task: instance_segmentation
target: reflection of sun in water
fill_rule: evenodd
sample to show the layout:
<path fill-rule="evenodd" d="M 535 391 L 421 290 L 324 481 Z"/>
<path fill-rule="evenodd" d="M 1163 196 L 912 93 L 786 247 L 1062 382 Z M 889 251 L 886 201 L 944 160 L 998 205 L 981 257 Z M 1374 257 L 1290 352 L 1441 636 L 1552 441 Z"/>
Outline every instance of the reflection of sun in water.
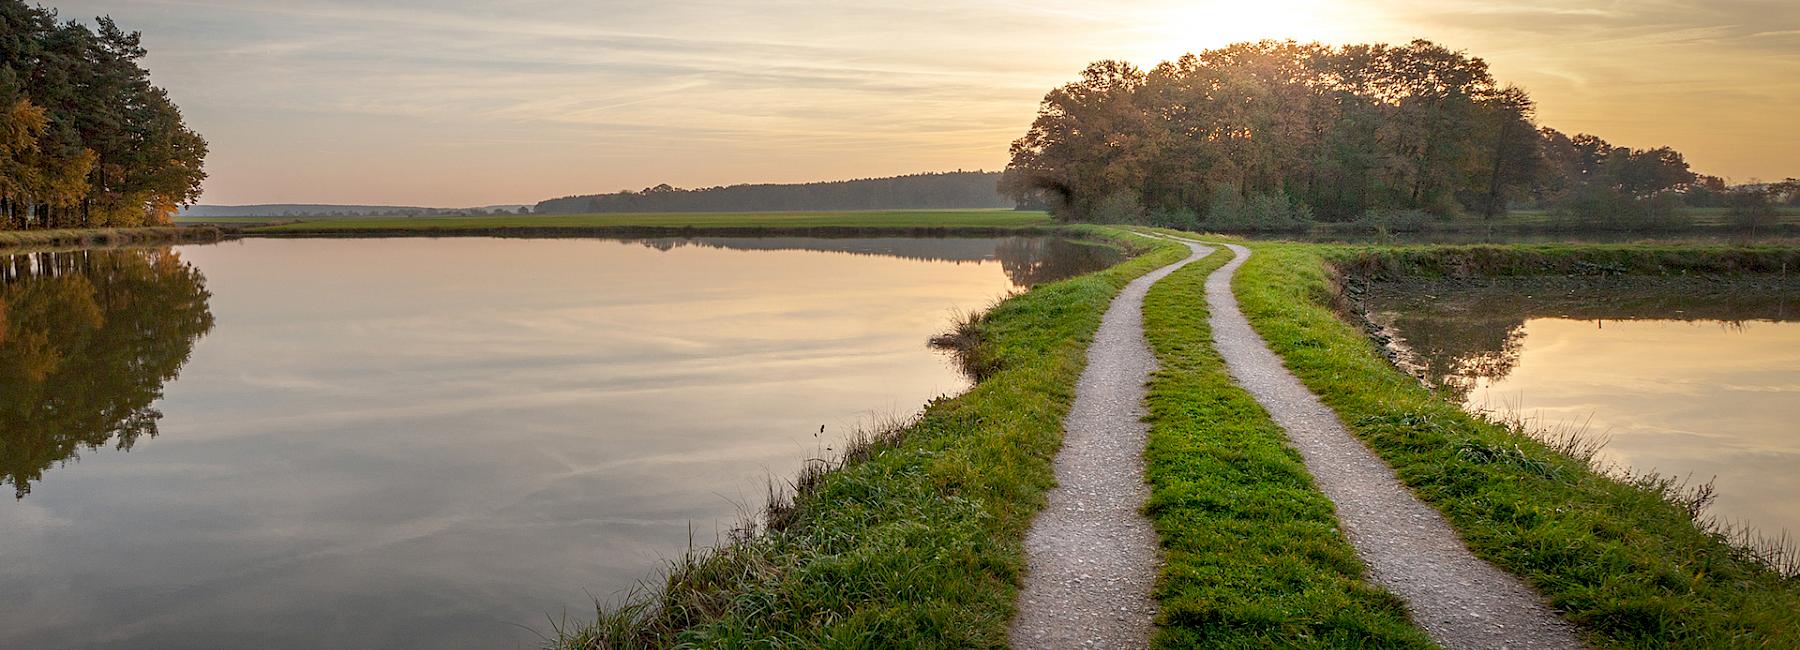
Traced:
<path fill-rule="evenodd" d="M 1177 2 L 1156 2 L 1137 8 L 1142 15 L 1128 37 L 1134 40 L 1125 47 L 1134 55 L 1129 59 L 1144 66 L 1177 57 L 1185 53 L 1221 47 L 1238 42 L 1268 39 L 1342 43 L 1353 36 L 1360 16 L 1329 0 L 1217 0 Z"/>

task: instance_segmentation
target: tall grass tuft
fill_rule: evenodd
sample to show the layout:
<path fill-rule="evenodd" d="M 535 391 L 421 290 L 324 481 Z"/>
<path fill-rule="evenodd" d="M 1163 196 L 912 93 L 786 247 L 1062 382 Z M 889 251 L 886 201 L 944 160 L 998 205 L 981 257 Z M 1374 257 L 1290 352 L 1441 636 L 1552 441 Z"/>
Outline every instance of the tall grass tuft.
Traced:
<path fill-rule="evenodd" d="M 953 324 L 948 330 L 929 339 L 928 343 L 931 347 L 950 353 L 963 373 L 973 382 L 978 383 L 1001 371 L 1001 360 L 985 332 L 986 316 L 991 310 L 991 306 L 984 310 L 970 310 L 952 314 Z"/>
<path fill-rule="evenodd" d="M 1602 453 L 1610 441 L 1610 435 L 1593 431 L 1590 420 L 1551 422 L 1536 416 L 1524 416 L 1514 405 L 1497 410 L 1482 408 L 1477 411 L 1480 416 L 1514 434 L 1535 439 L 1558 453 L 1581 462 L 1595 473 L 1648 493 L 1680 509 L 1701 531 L 1733 549 L 1745 559 L 1766 565 L 1787 580 L 1800 579 L 1800 547 L 1786 529 L 1771 536 L 1744 522 L 1733 522 L 1711 513 L 1709 508 L 1717 499 L 1716 477 L 1696 483 L 1691 475 L 1679 477 L 1662 473 L 1654 469 L 1637 470 L 1603 458 Z"/>

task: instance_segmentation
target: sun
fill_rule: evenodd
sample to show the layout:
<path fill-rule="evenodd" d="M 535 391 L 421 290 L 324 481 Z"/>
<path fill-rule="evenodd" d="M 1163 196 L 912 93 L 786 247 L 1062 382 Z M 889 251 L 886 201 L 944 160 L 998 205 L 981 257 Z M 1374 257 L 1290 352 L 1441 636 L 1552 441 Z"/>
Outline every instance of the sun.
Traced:
<path fill-rule="evenodd" d="M 1360 17 L 1342 5 L 1325 0 L 1205 0 L 1201 1 L 1148 3 L 1138 10 L 1143 14 L 1128 49 L 1134 52 L 1133 61 L 1142 64 L 1171 59 L 1186 53 L 1225 46 L 1232 43 L 1268 39 L 1289 39 L 1303 41 L 1341 42 L 1353 36 Z"/>

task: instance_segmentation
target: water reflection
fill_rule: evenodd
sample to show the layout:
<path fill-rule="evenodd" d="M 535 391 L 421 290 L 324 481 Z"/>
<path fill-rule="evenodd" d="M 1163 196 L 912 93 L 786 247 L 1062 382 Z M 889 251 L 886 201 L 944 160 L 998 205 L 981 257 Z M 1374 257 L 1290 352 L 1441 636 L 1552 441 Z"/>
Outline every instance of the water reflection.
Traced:
<path fill-rule="evenodd" d="M 989 238 L 808 238 L 786 237 L 746 238 L 663 238 L 630 240 L 660 251 L 669 251 L 687 247 L 697 247 L 738 250 L 838 252 L 849 254 L 952 263 L 999 261 L 1008 278 L 1016 285 L 1026 288 L 1109 267 L 1124 259 L 1124 252 L 1115 247 L 1095 242 L 1048 237 L 1017 236 L 997 239 Z"/>
<path fill-rule="evenodd" d="M 1770 531 L 1800 530 L 1800 426 L 1800 280 L 1766 279 L 1727 281 L 1688 279 L 1543 280 L 1476 286 L 1451 283 L 1413 283 L 1375 288 L 1372 318 L 1396 329 L 1429 379 L 1473 410 L 1509 411 L 1551 423 L 1587 423 L 1592 433 L 1609 437 L 1601 459 L 1641 471 L 1651 470 L 1704 482 L 1715 477 L 1719 495 L 1712 514 Z"/>
<path fill-rule="evenodd" d="M 0 258 L 0 480 L 14 487 L 16 498 L 24 498 L 46 470 L 78 458 L 79 451 L 109 446 L 128 451 L 141 439 L 156 436 L 161 413 L 151 405 L 161 397 L 164 383 L 175 378 L 198 340 L 214 327 L 203 276 L 170 248 L 36 253 Z"/>
<path fill-rule="evenodd" d="M 1800 322 L 1800 279 L 1745 279 L 1728 283 L 1706 278 L 1545 278 L 1502 281 L 1421 281 L 1374 285 L 1368 300 L 1371 320 L 1400 332 L 1426 380 L 1449 391 L 1459 400 L 1466 400 L 1476 384 L 1501 380 L 1513 372 L 1525 347 L 1526 321 L 1546 318 L 1593 322 L 1598 329 L 1610 321 L 1660 320 L 1688 322 L 1714 322 L 1731 326 L 1749 321 Z"/>
<path fill-rule="evenodd" d="M 1090 269 L 1055 257 L 1090 250 L 1033 240 L 773 240 L 674 242 L 454 238 L 255 240 L 136 253 L 8 260 L 4 378 L 6 471 L 32 494 L 0 505 L 0 582 L 10 594 L 0 613 L 0 648 L 536 647 L 547 616 L 586 617 L 593 601 L 630 586 L 761 499 L 768 477 L 787 477 L 871 414 L 901 414 L 968 385 L 953 365 L 926 345 L 955 315 L 1027 285 Z M 43 473 L 63 450 L 145 436 L 158 429 L 159 439 L 127 453 L 83 453 L 81 461 Z"/>

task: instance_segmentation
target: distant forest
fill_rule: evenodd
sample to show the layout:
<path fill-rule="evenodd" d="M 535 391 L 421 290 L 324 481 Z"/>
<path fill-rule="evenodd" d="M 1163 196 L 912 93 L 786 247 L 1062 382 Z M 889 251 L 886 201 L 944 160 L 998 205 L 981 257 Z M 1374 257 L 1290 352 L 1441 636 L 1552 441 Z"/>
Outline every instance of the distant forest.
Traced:
<path fill-rule="evenodd" d="M 1535 208 L 1592 227 L 1627 228 L 1678 225 L 1682 207 L 1729 207 L 1745 220 L 1769 219 L 1775 203 L 1800 203 L 1800 184 L 1794 181 L 1729 188 L 1722 179 L 1694 174 L 1680 152 L 1668 147 L 1630 149 L 1587 134 L 1567 135 L 1534 122 L 1534 102 L 1523 89 L 1495 81 L 1484 61 L 1421 39 L 1402 46 L 1305 44 L 1288 41 L 1242 43 L 1163 63 L 1147 71 L 1117 60 L 1092 63 L 1078 81 L 1049 92 L 1030 131 L 1014 143 L 1001 189 L 1023 203 L 1043 206 L 1063 220 L 1142 223 L 1223 230 L 1290 229 L 1321 221 L 1407 224 L 1460 217 L 1494 217 L 1510 209 Z"/>
<path fill-rule="evenodd" d="M 517 214 L 528 214 L 529 208 L 522 205 L 501 205 L 465 208 L 439 208 L 404 206 L 314 204 L 260 204 L 256 205 L 193 205 L 181 210 L 178 216 L 190 218 L 245 217 L 337 217 L 392 216 L 426 217 L 431 216 L 478 216 Z"/>
<path fill-rule="evenodd" d="M 125 32 L 109 18 L 98 18 L 97 30 L 75 21 L 61 21 L 54 10 L 16 0 L 0 0 L 0 230 L 13 229 L 152 225 L 166 224 L 180 205 L 191 203 L 200 195 L 207 142 L 185 126 L 180 111 L 162 88 L 152 85 L 139 61 L 146 55 L 138 32 Z"/>
<path fill-rule="evenodd" d="M 894 177 L 794 184 L 749 184 L 686 190 L 665 184 L 643 190 L 559 198 L 537 203 L 534 214 L 560 214 L 646 212 L 826 211 L 867 210 L 1011 208 L 1015 202 L 998 192 L 999 172 L 959 171 L 908 175 Z"/>

